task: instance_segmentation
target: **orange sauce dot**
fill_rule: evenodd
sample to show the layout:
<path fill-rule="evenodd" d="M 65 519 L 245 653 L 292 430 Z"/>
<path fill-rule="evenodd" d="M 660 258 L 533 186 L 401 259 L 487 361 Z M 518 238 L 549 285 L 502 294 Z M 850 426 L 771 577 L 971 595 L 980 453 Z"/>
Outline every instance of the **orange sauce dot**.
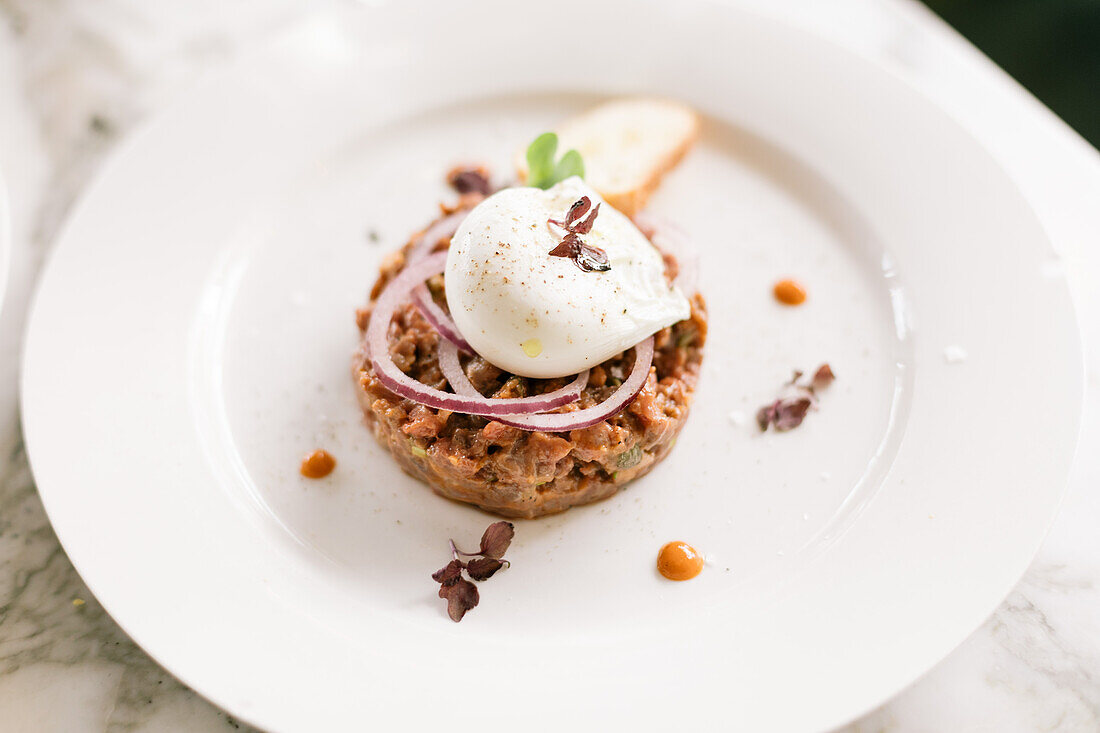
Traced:
<path fill-rule="evenodd" d="M 303 476 L 314 479 L 319 479 L 325 477 L 333 471 L 336 465 L 336 461 L 334 457 L 326 451 L 322 450 L 315 450 L 307 455 L 301 462 L 300 471 Z"/>
<path fill-rule="evenodd" d="M 805 288 L 799 283 L 792 279 L 785 279 L 776 283 L 773 290 L 775 298 L 780 302 L 786 305 L 792 306 L 796 306 L 805 302 L 807 295 Z"/>
<path fill-rule="evenodd" d="M 702 555 L 694 548 L 685 542 L 668 542 L 660 549 L 657 560 L 657 569 L 665 578 L 676 581 L 682 581 L 694 578 L 701 572 L 704 562 Z"/>

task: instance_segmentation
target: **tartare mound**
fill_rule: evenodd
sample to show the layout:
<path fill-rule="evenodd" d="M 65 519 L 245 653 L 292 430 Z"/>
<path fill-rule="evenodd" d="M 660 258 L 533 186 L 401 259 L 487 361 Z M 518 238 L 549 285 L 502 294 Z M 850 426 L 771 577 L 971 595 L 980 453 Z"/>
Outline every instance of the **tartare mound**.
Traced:
<path fill-rule="evenodd" d="M 686 420 L 699 376 L 707 330 L 706 307 L 698 292 L 690 297 L 691 317 L 655 333 L 654 362 L 644 388 L 624 411 L 591 427 L 561 433 L 529 432 L 486 418 L 430 408 L 393 394 L 377 380 L 361 339 L 352 362 L 358 397 L 370 430 L 407 473 L 425 482 L 440 495 L 507 517 L 534 518 L 609 497 L 626 484 L 648 472 L 668 454 Z M 392 361 L 410 377 L 438 389 L 449 389 L 438 363 L 439 335 L 413 304 L 399 307 L 387 333 Z M 485 397 L 508 398 L 542 394 L 562 387 L 569 379 L 535 379 L 507 374 L 479 357 L 462 357 L 463 368 L 473 384 Z M 591 407 L 609 396 L 630 371 L 634 351 L 626 351 L 594 367 L 578 401 L 560 409 L 566 411 Z M 385 259 L 367 307 L 356 313 L 360 332 L 365 332 L 373 303 L 385 285 L 403 269 L 416 238 Z M 441 275 L 428 282 L 434 297 L 443 306 L 443 279 Z M 669 271 L 675 273 L 675 262 L 669 262 Z"/>

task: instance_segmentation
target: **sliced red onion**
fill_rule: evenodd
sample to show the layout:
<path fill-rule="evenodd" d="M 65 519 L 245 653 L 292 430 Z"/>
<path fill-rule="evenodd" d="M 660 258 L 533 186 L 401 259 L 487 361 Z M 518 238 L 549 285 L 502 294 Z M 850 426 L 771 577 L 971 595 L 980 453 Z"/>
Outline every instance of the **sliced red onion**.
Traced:
<path fill-rule="evenodd" d="M 481 397 L 481 393 L 472 384 L 461 366 L 458 349 L 453 343 L 444 341 L 439 344 L 438 359 L 441 371 L 456 394 Z M 590 370 L 583 370 L 573 381 L 557 390 L 540 395 L 545 398 L 555 397 L 560 394 L 572 393 L 578 384 L 582 390 L 587 383 Z"/>
<path fill-rule="evenodd" d="M 646 236 L 657 249 L 676 258 L 679 271 L 674 283 L 689 299 L 696 290 L 699 267 L 697 251 L 689 236 L 678 226 L 660 217 L 644 212 L 638 212 L 633 220 L 638 229 Z"/>
<path fill-rule="evenodd" d="M 630 373 L 627 378 L 607 399 L 595 406 L 567 412 L 548 414 L 529 414 L 500 416 L 494 418 L 504 424 L 530 431 L 561 432 L 589 427 L 616 415 L 628 406 L 637 396 L 644 386 L 649 375 L 654 353 L 654 338 L 651 336 L 635 346 L 635 360 Z"/>
<path fill-rule="evenodd" d="M 421 283 L 412 290 L 412 301 L 441 336 L 467 351 L 473 351 L 469 343 L 465 340 L 448 314 L 435 303 L 426 285 Z M 429 254 L 432 248 L 442 239 L 452 237 L 469 211 L 461 210 L 445 217 L 430 226 L 410 250 L 408 262 L 414 262 Z"/>
<path fill-rule="evenodd" d="M 421 383 L 402 372 L 394 363 L 390 355 L 387 335 L 394 312 L 405 301 L 412 289 L 427 279 L 443 271 L 446 260 L 446 252 L 429 255 L 409 264 L 387 285 L 374 304 L 365 337 L 375 375 L 386 388 L 401 396 L 432 408 L 490 417 L 501 415 L 513 416 L 550 410 L 576 401 L 587 380 L 587 374 L 581 374 L 569 385 L 552 393 L 522 398 L 487 398 L 480 396 L 450 394 Z"/>
<path fill-rule="evenodd" d="M 442 239 L 452 237 L 469 212 L 465 210 L 460 210 L 442 218 L 430 226 L 410 250 L 408 261 L 413 262 L 429 254 L 437 243 Z"/>
<path fill-rule="evenodd" d="M 463 338 L 450 316 L 434 301 L 426 285 L 422 283 L 412 290 L 412 301 L 429 322 L 442 337 L 459 348 L 470 352 L 474 351 L 467 341 Z"/>
<path fill-rule="evenodd" d="M 453 342 L 445 341 L 439 344 L 438 355 L 438 360 L 441 372 L 456 394 L 467 396 L 481 396 L 467 376 L 461 366 L 458 348 Z"/>
<path fill-rule="evenodd" d="M 635 361 L 628 378 L 606 399 L 598 405 L 570 412 L 535 414 L 496 415 L 492 419 L 507 425 L 530 431 L 561 432 L 589 427 L 613 416 L 627 407 L 642 389 L 648 376 L 654 353 L 654 338 L 650 337 L 635 346 Z M 439 364 L 444 376 L 457 394 L 479 394 L 461 369 L 457 348 L 452 344 L 442 342 L 439 349 Z M 581 374 L 587 382 L 588 371 Z"/>

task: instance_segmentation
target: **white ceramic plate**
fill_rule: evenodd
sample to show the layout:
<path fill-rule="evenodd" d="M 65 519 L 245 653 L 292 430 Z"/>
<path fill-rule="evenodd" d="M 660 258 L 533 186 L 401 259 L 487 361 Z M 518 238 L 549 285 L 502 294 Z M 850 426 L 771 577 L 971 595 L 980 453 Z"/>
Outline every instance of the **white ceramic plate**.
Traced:
<path fill-rule="evenodd" d="M 99 600 L 136 641 L 182 680 L 235 714 L 274 731 L 403 727 L 449 720 L 460 730 L 484 727 L 658 729 L 806 730 L 838 724 L 887 698 L 942 657 L 986 617 L 1024 571 L 1056 510 L 1075 443 L 1083 376 L 1074 317 L 1048 243 L 1027 204 L 985 152 L 941 111 L 876 67 L 787 27 L 719 5 L 652 2 L 627 15 L 614 4 L 572 0 L 544 6 L 497 0 L 440 5 L 428 19 L 402 3 L 318 19 L 186 99 L 126 144 L 73 212 L 37 293 L 26 346 L 23 393 L 26 438 L 42 497 L 67 552 Z M 638 91 L 679 96 L 709 117 L 701 144 L 660 190 L 651 206 L 682 223 L 699 241 L 712 324 L 700 397 L 675 452 L 655 472 L 609 502 L 518 525 L 511 568 L 482 586 L 482 604 L 457 626 L 446 619 L 429 574 L 447 561 L 447 537 L 472 544 L 491 517 L 441 499 L 399 472 L 361 426 L 348 369 L 354 318 L 382 256 L 432 216 L 451 163 L 485 159 L 504 171 L 515 149 L 563 116 L 603 96 Z M 791 373 L 829 361 L 839 377 L 817 413 L 789 435 L 758 434 L 750 416 Z M 671 584 L 655 575 L 654 552 L 672 538 L 688 540 L 706 552 L 709 567 L 691 583 Z M 310 483 L 296 474 L 299 457 L 317 446 L 335 453 L 340 466 L 330 479 Z M 769 286 L 785 274 L 808 282 L 811 301 L 797 310 L 775 305 Z M 964 348 L 965 363 L 948 364 L 944 349 Z"/>

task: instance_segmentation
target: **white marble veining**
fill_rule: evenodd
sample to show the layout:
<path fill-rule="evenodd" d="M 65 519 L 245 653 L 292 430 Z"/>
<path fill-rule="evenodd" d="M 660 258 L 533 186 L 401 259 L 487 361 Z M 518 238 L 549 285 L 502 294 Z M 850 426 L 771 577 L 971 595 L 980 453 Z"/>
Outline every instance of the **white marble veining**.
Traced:
<path fill-rule="evenodd" d="M 192 81 L 307 12 L 305 0 L 161 0 L 0 0 L 0 166 L 12 195 L 15 249 L 11 284 L 0 317 L 0 731 L 213 731 L 246 728 L 178 683 L 130 641 L 91 596 L 61 550 L 42 509 L 19 440 L 15 396 L 19 333 L 34 276 L 68 208 L 105 156 L 134 125 L 169 102 Z M 953 731 L 1100 731 L 1100 574 L 1100 457 L 1092 448 L 1100 443 L 1100 364 L 1091 350 L 1082 452 L 1063 511 L 1038 559 L 1014 592 L 971 638 L 926 676 L 889 703 L 845 728 L 846 733 Z M 996 152 L 1034 203 L 1060 250 L 1077 299 L 1088 345 L 1100 343 L 1100 252 L 1095 245 L 1100 226 L 1100 158 L 943 26 L 909 1 L 838 0 L 834 3 L 788 0 L 782 4 L 743 0 L 818 31 L 886 64 L 946 106 Z"/>

